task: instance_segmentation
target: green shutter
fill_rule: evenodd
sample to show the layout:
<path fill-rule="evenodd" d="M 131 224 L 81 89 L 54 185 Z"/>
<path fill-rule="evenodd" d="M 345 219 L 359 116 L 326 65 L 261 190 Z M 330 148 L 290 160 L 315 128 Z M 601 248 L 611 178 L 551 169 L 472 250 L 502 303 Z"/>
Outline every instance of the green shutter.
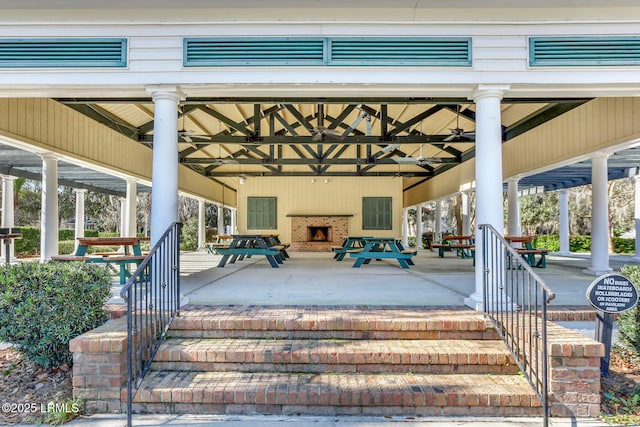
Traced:
<path fill-rule="evenodd" d="M 363 197 L 363 204 L 362 212 L 363 216 L 363 224 L 362 228 L 365 230 L 392 230 L 392 198 L 388 197 Z"/>
<path fill-rule="evenodd" d="M 247 202 L 247 229 L 264 230 L 277 229 L 277 199 L 274 197 L 248 197 Z"/>
<path fill-rule="evenodd" d="M 0 39 L 0 67 L 7 68 L 37 68 L 60 67 L 127 67 L 127 40 L 122 38 L 66 38 L 40 39 Z"/>
<path fill-rule="evenodd" d="M 461 37 L 453 38 L 436 37 L 432 38 L 335 38 L 329 39 L 329 65 L 398 65 L 409 66 L 413 65 L 428 66 L 470 66 L 472 62 L 471 53 L 471 38 Z"/>
<path fill-rule="evenodd" d="M 635 65 L 640 64 L 640 37 L 634 36 L 603 36 L 599 37 L 530 37 L 529 42 L 529 66 L 605 66 L 610 65 L 614 66 Z"/>
<path fill-rule="evenodd" d="M 184 52 L 184 66 L 195 66 L 273 65 L 322 65 L 324 61 L 324 41 L 320 38 L 185 38 L 183 42 Z"/>

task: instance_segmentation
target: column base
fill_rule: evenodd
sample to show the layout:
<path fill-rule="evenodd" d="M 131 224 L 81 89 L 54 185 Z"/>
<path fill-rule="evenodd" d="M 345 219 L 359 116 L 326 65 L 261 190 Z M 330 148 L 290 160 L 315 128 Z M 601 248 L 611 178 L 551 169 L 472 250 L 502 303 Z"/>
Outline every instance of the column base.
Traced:
<path fill-rule="evenodd" d="M 484 311 L 484 298 L 483 294 L 475 293 L 464 299 L 464 303 L 466 306 L 471 308 L 476 311 Z"/>
<path fill-rule="evenodd" d="M 557 252 L 557 255 L 562 256 L 570 256 L 571 254 L 571 252 L 569 251 L 561 251 Z"/>
<path fill-rule="evenodd" d="M 599 276 L 603 274 L 609 273 L 613 271 L 614 270 L 608 267 L 590 267 L 587 269 L 583 270 L 583 274 L 584 273 L 595 276 Z"/>

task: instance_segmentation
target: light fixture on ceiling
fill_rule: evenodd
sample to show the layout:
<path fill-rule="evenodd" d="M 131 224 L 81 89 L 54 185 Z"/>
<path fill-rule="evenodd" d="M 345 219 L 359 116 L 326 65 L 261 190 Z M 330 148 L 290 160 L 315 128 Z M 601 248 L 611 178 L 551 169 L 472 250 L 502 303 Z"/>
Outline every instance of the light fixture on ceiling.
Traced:
<path fill-rule="evenodd" d="M 246 182 L 246 178 L 244 176 L 240 176 L 239 179 L 239 184 L 244 185 Z"/>

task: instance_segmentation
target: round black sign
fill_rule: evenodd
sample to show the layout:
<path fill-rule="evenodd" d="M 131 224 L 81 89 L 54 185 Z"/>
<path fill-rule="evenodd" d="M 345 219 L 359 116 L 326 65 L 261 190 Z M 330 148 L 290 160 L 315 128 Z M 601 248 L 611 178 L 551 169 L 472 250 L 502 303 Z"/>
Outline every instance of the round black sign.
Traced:
<path fill-rule="evenodd" d="M 611 273 L 600 276 L 592 282 L 587 290 L 586 295 L 587 299 L 593 307 L 606 313 L 620 313 L 632 309 L 638 302 L 639 295 L 637 290 L 631 281 L 625 277 L 618 274 Z"/>

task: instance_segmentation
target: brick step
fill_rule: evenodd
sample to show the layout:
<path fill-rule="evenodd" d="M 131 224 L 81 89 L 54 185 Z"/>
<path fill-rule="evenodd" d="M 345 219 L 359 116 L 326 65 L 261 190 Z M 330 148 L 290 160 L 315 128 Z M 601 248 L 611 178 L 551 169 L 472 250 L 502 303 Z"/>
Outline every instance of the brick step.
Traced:
<path fill-rule="evenodd" d="M 258 339 L 170 339 L 161 346 L 150 369 L 160 370 L 209 371 L 276 372 L 347 372 L 386 373 L 469 373 L 514 374 L 520 371 L 502 341 L 456 340 L 283 340 Z"/>
<path fill-rule="evenodd" d="M 339 374 L 208 372 L 189 372 L 151 371 L 145 378 L 134 400 L 134 411 L 138 413 L 243 414 L 361 415 L 415 415 L 419 416 L 444 415 L 538 416 L 541 412 L 540 402 L 525 379 L 517 375 L 473 375 L 387 374 Z"/>
<path fill-rule="evenodd" d="M 255 338 L 326 339 L 467 339 L 471 340 L 498 339 L 497 334 L 482 314 L 466 309 L 438 309 L 423 307 L 311 306 L 199 306 L 193 305 L 184 307 L 180 316 L 172 324 L 170 333 L 172 337 L 192 338 Z"/>

